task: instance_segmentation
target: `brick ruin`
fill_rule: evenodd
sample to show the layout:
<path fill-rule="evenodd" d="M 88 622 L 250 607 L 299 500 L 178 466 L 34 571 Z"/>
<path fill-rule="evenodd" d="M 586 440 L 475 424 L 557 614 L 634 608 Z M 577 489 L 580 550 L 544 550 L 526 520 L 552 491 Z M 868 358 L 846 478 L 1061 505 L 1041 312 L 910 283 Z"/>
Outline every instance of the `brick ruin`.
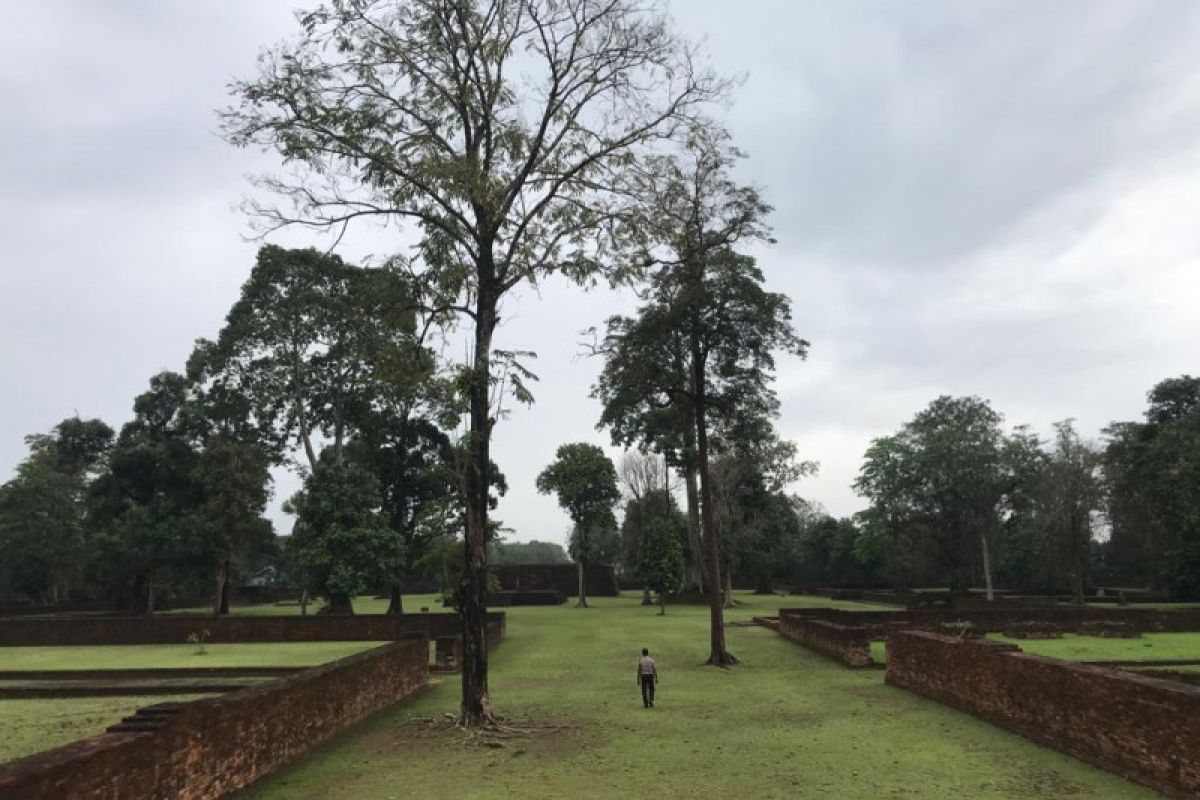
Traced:
<path fill-rule="evenodd" d="M 781 635 L 816 652 L 840 662 L 845 666 L 857 668 L 874 666 L 870 648 L 873 629 L 861 626 L 847 626 L 825 620 L 780 614 L 777 630 Z"/>
<path fill-rule="evenodd" d="M 128 800 L 203 800 L 224 796 L 287 764 L 311 748 L 370 715 L 409 696 L 426 685 L 428 676 L 428 640 L 421 634 L 263 684 L 217 697 L 181 704 L 150 705 L 105 733 L 0 766 L 0 800 L 79 800 L 101 798 Z"/>
<path fill-rule="evenodd" d="M 889 633 L 886 682 L 946 704 L 1079 759 L 1174 797 L 1200 797 L 1200 687 L 1098 666 L 1069 662 L 1023 653 L 1015 645 L 952 637 L 920 631 L 894 630 Z"/>

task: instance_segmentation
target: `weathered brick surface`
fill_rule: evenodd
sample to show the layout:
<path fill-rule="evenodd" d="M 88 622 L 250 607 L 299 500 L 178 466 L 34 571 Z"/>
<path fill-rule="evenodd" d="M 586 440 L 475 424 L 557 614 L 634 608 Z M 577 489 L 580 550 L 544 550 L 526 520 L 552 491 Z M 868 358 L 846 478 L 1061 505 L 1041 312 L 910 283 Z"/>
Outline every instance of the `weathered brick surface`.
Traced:
<path fill-rule="evenodd" d="M 871 632 L 865 627 L 847 626 L 819 619 L 809 619 L 790 616 L 781 616 L 778 626 L 779 633 L 785 637 L 819 653 L 851 667 L 867 667 L 873 664 L 870 652 Z"/>
<path fill-rule="evenodd" d="M 381 709 L 407 697 L 426 684 L 428 673 L 428 644 L 424 636 L 376 648 L 263 685 L 219 697 L 175 706 L 146 708 L 126 727 L 145 730 L 107 733 L 0 766 L 0 800 L 202 800 L 220 797 L 273 771 L 319 743 Z"/>
<path fill-rule="evenodd" d="M 1063 661 L 1023 653 L 1013 645 L 977 640 L 965 640 L 918 631 L 894 631 L 888 637 L 887 682 L 949 705 L 1073 756 L 1176 797 L 1200 798 L 1200 688 L 1106 668 Z"/>
<path fill-rule="evenodd" d="M 430 638 L 461 634 L 461 621 L 456 614 L 424 613 L 400 615 L 300 616 L 248 616 L 208 617 L 176 615 L 148 617 L 120 617 L 37 619 L 20 618 L 0 619 L 0 647 L 9 646 L 139 644 L 185 643 L 191 633 L 208 630 L 213 643 L 316 641 L 389 641 L 420 633 Z M 488 612 L 488 624 L 498 624 L 499 634 L 504 636 L 505 612 Z"/>

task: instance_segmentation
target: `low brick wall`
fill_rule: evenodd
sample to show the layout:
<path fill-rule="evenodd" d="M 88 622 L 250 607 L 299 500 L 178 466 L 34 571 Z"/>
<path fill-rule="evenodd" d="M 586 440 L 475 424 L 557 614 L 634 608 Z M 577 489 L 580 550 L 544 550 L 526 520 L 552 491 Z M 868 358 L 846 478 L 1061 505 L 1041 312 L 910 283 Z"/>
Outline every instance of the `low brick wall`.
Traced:
<path fill-rule="evenodd" d="M 201 800 L 221 797 L 281 767 L 309 749 L 377 711 L 408 697 L 426 684 L 428 675 L 428 641 L 423 637 L 386 645 L 259 686 L 191 703 L 148 707 L 107 733 L 0 766 L 0 800 Z"/>
<path fill-rule="evenodd" d="M 1023 653 L 1013 645 L 977 640 L 966 640 L 918 631 L 894 631 L 888 635 L 887 682 L 946 704 L 1023 735 L 1042 744 L 1172 796 L 1200 798 L 1200 687 Z"/>
<path fill-rule="evenodd" d="M 875 627 L 883 635 L 884 631 L 896 628 L 933 628 L 942 624 L 966 621 L 983 630 L 997 631 L 1014 624 L 1037 622 L 1058 627 L 1065 631 L 1080 631 L 1089 623 L 1113 622 L 1129 626 L 1139 632 L 1200 632 L 1200 608 L 1165 609 L 1109 608 L 1054 606 L 1023 606 L 997 601 L 988 606 L 959 609 L 869 610 L 858 611 L 824 608 L 780 608 L 780 615 L 799 618 L 822 619 L 843 625 Z"/>
<path fill-rule="evenodd" d="M 461 634 L 461 622 L 457 614 L 419 613 L 400 615 L 297 616 L 234 616 L 220 617 L 169 615 L 146 617 L 115 617 L 48 619 L 0 618 L 0 647 L 13 646 L 145 644 L 182 644 L 193 632 L 209 631 L 211 643 L 286 642 L 297 641 L 390 641 L 417 634 L 430 638 Z M 488 625 L 498 624 L 501 638 L 505 627 L 505 612 L 488 612 Z"/>
<path fill-rule="evenodd" d="M 868 667 L 873 665 L 870 649 L 871 637 L 869 629 L 861 627 L 845 626 L 824 620 L 799 618 L 792 616 L 780 616 L 778 632 L 787 638 L 849 667 Z"/>

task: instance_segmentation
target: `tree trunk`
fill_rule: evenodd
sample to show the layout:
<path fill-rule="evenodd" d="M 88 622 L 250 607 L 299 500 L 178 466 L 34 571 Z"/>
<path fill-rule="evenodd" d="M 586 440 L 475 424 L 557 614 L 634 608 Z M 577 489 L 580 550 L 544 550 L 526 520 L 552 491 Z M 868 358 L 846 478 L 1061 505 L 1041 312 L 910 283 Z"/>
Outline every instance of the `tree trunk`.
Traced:
<path fill-rule="evenodd" d="M 353 615 L 354 613 L 352 598 L 345 595 L 328 597 L 326 613 L 333 615 Z"/>
<path fill-rule="evenodd" d="M 224 559 L 218 568 L 217 587 L 217 593 L 215 611 L 217 616 L 230 614 L 230 569 L 228 559 Z"/>
<path fill-rule="evenodd" d="M 588 608 L 589 606 L 586 597 L 585 574 L 584 562 L 581 556 L 577 563 L 578 587 L 578 601 L 575 607 Z M 581 540 L 581 549 L 583 544 Z"/>
<path fill-rule="evenodd" d="M 651 595 L 649 587 L 644 585 L 643 591 L 643 595 L 641 605 L 646 606 L 653 605 L 653 601 Z"/>
<path fill-rule="evenodd" d="M 306 588 L 305 590 L 302 590 L 299 602 L 300 602 L 300 610 L 301 616 L 307 616 L 307 609 L 309 602 L 309 594 Z"/>
<path fill-rule="evenodd" d="M 687 509 L 687 527 L 689 555 L 684 588 L 704 594 L 704 546 L 701 538 L 700 523 L 699 494 L 696 469 L 692 460 L 688 458 L 685 470 L 685 494 Z"/>
<path fill-rule="evenodd" d="M 486 546 L 490 448 L 490 370 L 491 338 L 495 327 L 498 289 L 493 279 L 481 279 L 476 301 L 474 359 L 470 384 L 470 428 L 468 436 L 469 456 L 464 478 L 466 514 L 463 570 L 456 603 L 463 627 L 462 687 L 459 724 L 465 727 L 494 724 L 496 720 L 491 705 L 488 687 L 488 667 L 485 637 L 487 604 Z M 494 275 L 494 266 L 490 264 L 477 265 L 481 274 Z"/>
<path fill-rule="evenodd" d="M 994 592 L 989 547 L 986 532 L 981 529 L 980 534 L 980 539 L 982 551 L 982 559 L 985 583 L 985 592 L 986 600 L 990 602 L 994 600 Z"/>
<path fill-rule="evenodd" d="M 144 613 L 151 616 L 155 610 L 155 605 L 154 586 L 153 579 L 148 577 L 146 581 L 146 592 Z"/>
<path fill-rule="evenodd" d="M 725 572 L 725 576 L 723 598 L 723 609 L 732 609 L 734 605 L 732 594 L 732 577 L 730 568 L 727 566 Z"/>
<path fill-rule="evenodd" d="M 758 595 L 768 595 L 773 594 L 769 575 L 764 572 L 759 574 L 755 594 Z"/>
<path fill-rule="evenodd" d="M 386 615 L 395 616 L 403 614 L 402 588 L 401 581 L 398 579 L 392 582 L 389 591 L 389 604 L 386 611 Z"/>
<path fill-rule="evenodd" d="M 659 607 L 660 605 L 659 615 L 661 616 L 665 615 L 666 599 L 666 592 L 659 592 Z"/>
<path fill-rule="evenodd" d="M 709 471 L 704 376 L 698 344 L 693 340 L 692 351 L 693 385 L 694 399 L 693 406 L 695 421 L 700 489 L 700 506 L 702 527 L 707 546 L 707 583 L 709 588 L 710 612 L 710 655 L 707 664 L 723 667 L 737 664 L 738 660 L 726 649 L 721 590 L 719 548 L 714 518 L 712 485 Z"/>

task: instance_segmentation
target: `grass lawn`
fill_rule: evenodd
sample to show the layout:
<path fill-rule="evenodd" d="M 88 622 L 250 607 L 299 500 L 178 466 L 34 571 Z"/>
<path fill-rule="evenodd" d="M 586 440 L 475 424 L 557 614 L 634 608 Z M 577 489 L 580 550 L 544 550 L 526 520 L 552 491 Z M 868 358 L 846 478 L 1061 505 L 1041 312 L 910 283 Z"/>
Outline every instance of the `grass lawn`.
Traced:
<path fill-rule="evenodd" d="M 373 800 L 408 798 L 697 798 L 921 798 L 1131 800 L 1158 795 L 965 715 L 884 684 L 882 671 L 847 670 L 763 628 L 734 626 L 727 631 L 731 649 L 745 663 L 727 672 L 699 665 L 707 655 L 707 610 L 701 607 L 670 607 L 665 618 L 628 595 L 619 599 L 598 598 L 590 611 L 565 606 L 509 609 L 508 639 L 492 657 L 491 687 L 498 709 L 513 725 L 542 726 L 495 749 L 467 743 L 461 734 L 437 719 L 458 707 L 458 676 L 449 676 L 413 701 L 378 716 L 284 772 L 242 794 L 243 800 L 312 800 L 337 797 Z M 640 646 L 651 647 L 662 672 L 657 708 L 643 710 L 632 675 Z M 769 614 L 799 598 L 743 597 L 731 620 Z"/>
<path fill-rule="evenodd" d="M 374 647 L 381 646 L 382 642 L 351 641 L 346 642 L 230 643 L 209 643 L 203 655 L 197 654 L 193 645 L 183 644 L 90 646 L 56 646 L 0 648 L 0 670 L 29 670 L 224 667 L 273 666 L 283 667 L 316 665 Z M 5 719 L 4 702 L 0 700 L 0 723 Z"/>
<path fill-rule="evenodd" d="M 1088 661 L 1142 660 L 1163 659 L 1200 659 L 1200 632 L 1184 633 L 1151 633 L 1135 639 L 1113 639 L 1066 634 L 1063 639 L 1014 639 L 998 635 L 988 637 L 1014 644 L 1026 652 L 1067 660 Z"/>
<path fill-rule="evenodd" d="M 322 663 L 382 644 L 378 642 L 322 642 L 316 643 L 241 644 L 209 644 L 205 655 L 196 655 L 194 646 L 185 644 L 76 647 L 69 646 L 0 648 L 0 670 L 109 669 L 151 667 L 309 666 Z M 102 732 L 110 725 L 143 706 L 189 699 L 196 696 L 150 696 L 36 699 L 0 699 L 0 763 Z"/>
<path fill-rule="evenodd" d="M 5 732 L 0 738 L 0 763 L 66 744 L 82 738 L 101 733 L 109 726 L 142 707 L 158 703 L 186 701 L 196 696 L 172 696 L 157 695 L 144 697 L 116 697 L 37 699 L 0 699 L 0 724 Z"/>

